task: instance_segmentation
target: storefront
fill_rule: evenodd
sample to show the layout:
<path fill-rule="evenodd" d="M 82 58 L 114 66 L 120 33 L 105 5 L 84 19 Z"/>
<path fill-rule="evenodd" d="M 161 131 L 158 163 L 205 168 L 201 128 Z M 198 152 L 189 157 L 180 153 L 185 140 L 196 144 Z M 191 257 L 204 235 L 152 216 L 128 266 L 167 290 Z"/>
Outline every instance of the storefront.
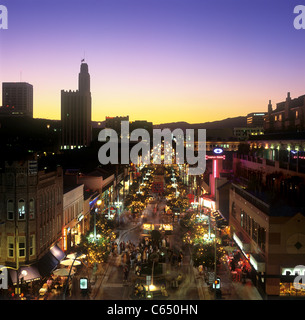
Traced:
<path fill-rule="evenodd" d="M 300 266 L 292 267 L 283 267 L 281 268 L 280 289 L 280 296 L 286 297 L 289 296 L 301 297 L 305 298 L 305 285 L 303 280 L 305 276 L 305 266 L 301 265 Z"/>

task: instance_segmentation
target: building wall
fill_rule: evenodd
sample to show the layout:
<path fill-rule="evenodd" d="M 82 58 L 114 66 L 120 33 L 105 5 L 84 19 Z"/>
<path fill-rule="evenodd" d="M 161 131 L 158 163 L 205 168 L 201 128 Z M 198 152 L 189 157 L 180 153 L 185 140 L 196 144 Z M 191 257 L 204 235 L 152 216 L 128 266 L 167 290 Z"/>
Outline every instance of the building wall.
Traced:
<path fill-rule="evenodd" d="M 62 243 L 62 249 L 68 250 L 74 245 L 79 243 L 80 239 L 81 231 L 81 223 L 80 219 L 84 212 L 84 185 L 82 184 L 63 194 L 63 220 L 62 225 L 65 230 L 67 237 L 67 239 L 63 240 L 67 242 Z"/>
<path fill-rule="evenodd" d="M 57 241 L 60 235 L 58 231 L 61 228 L 55 222 L 61 222 L 62 208 L 61 197 L 62 199 L 62 172 L 60 167 L 55 171 L 47 173 L 43 171 L 37 172 L 37 167 L 34 162 L 23 161 L 25 162 L 14 162 L 10 164 L 6 163 L 0 179 L 0 220 L 3 224 L 0 224 L 0 264 L 16 266 L 16 249 L 19 245 L 19 264 L 32 263 L 38 259 L 48 250 L 51 245 Z M 55 203 L 55 194 L 60 202 Z M 17 243 L 17 235 L 19 239 L 19 243 Z"/>
<path fill-rule="evenodd" d="M 230 216 L 229 221 L 232 233 L 234 232 L 240 236 L 244 241 L 244 243 L 249 244 L 247 248 L 249 253 L 253 253 L 260 254 L 265 260 L 265 293 L 271 295 L 280 295 L 280 285 L 283 268 L 294 268 L 298 265 L 304 264 L 305 260 L 305 218 L 301 213 L 297 214 L 292 217 L 278 217 L 270 216 L 255 206 L 244 197 L 236 193 L 231 187 L 230 194 Z M 253 228 L 253 223 L 250 227 L 250 236 L 242 226 L 245 222 L 240 220 L 244 219 L 244 212 L 261 227 L 266 230 L 266 235 L 265 248 L 260 247 L 257 242 L 252 239 L 251 235 Z M 243 212 L 243 219 L 241 215 Z"/>
<path fill-rule="evenodd" d="M 63 208 L 63 173 L 60 167 L 57 170 L 49 173 L 39 172 L 38 176 L 37 195 L 37 228 L 39 231 L 37 234 L 37 246 L 40 258 L 50 247 L 60 239 L 61 235 L 62 218 Z"/>
<path fill-rule="evenodd" d="M 2 84 L 2 101 L 3 111 L 12 114 L 16 114 L 25 115 L 33 117 L 33 87 L 31 84 L 24 82 L 6 82 Z"/>

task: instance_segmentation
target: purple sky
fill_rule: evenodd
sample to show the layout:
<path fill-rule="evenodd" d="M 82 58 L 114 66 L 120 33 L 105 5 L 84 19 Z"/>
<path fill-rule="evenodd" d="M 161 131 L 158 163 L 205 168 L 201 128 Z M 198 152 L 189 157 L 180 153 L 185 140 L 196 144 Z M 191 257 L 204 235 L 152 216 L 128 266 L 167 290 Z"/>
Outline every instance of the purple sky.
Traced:
<path fill-rule="evenodd" d="M 54 0 L 2 0 L 1 4 L 6 5 L 9 13 L 8 30 L 0 30 L 0 81 L 25 81 L 34 85 L 34 117 L 60 119 L 60 89 L 76 90 L 81 59 L 85 56 L 91 77 L 92 108 L 93 120 L 104 120 L 106 116 L 129 115 L 131 120 L 146 120 L 158 123 L 181 121 L 193 123 L 217 120 L 242 115 L 256 111 L 266 111 L 269 98 L 274 104 L 285 99 L 288 90 L 293 98 L 305 93 L 305 30 L 295 30 L 293 26 L 294 15 L 292 9 L 302 1 L 288 0 L 215 0 L 85 0 L 62 1 Z"/>

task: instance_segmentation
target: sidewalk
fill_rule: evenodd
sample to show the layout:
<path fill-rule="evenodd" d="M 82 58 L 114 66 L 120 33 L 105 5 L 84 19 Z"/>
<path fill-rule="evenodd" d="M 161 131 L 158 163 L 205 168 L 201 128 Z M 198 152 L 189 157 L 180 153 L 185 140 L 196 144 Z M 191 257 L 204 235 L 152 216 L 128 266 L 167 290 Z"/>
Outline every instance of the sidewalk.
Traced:
<path fill-rule="evenodd" d="M 256 287 L 255 287 L 250 279 L 246 279 L 246 283 L 244 284 L 241 282 L 236 281 L 232 281 L 230 272 L 227 264 L 224 262 L 218 270 L 217 275 L 221 279 L 221 283 L 222 299 L 229 300 L 263 300 Z"/>

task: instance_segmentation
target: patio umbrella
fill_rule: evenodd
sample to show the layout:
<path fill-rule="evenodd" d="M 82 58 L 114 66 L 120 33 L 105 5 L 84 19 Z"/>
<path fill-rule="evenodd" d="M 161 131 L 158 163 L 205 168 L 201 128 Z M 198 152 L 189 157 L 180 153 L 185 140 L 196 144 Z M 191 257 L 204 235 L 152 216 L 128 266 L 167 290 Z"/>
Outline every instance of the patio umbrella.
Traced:
<path fill-rule="evenodd" d="M 77 256 L 77 253 L 70 253 L 72 254 L 68 254 L 67 257 L 69 259 L 70 259 L 74 260 L 75 258 L 79 259 L 83 259 L 87 256 L 84 254 L 80 254 L 82 255 Z"/>
<path fill-rule="evenodd" d="M 78 260 L 71 259 L 67 259 L 60 262 L 60 264 L 67 266 L 71 266 L 73 263 L 73 266 L 81 265 L 81 262 Z"/>
<path fill-rule="evenodd" d="M 61 268 L 59 269 L 55 269 L 57 270 L 53 271 L 53 274 L 57 276 L 67 277 L 69 274 L 69 270 L 65 268 Z M 72 269 L 71 272 L 72 275 L 74 273 Z"/>

